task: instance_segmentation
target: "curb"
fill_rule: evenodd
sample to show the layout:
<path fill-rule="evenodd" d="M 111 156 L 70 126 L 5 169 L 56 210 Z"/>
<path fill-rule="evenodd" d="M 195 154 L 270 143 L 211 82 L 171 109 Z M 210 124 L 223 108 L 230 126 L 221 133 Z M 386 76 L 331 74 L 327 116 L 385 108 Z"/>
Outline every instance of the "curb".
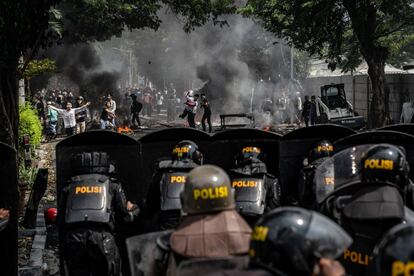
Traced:
<path fill-rule="evenodd" d="M 45 248 L 46 238 L 46 228 L 43 209 L 43 207 L 41 204 L 38 209 L 36 222 L 36 226 L 35 230 L 26 230 L 21 234 L 23 235 L 34 232 L 34 237 L 32 247 L 30 253 L 29 265 L 19 269 L 19 276 L 38 276 L 42 275 L 43 259 L 43 252 Z"/>

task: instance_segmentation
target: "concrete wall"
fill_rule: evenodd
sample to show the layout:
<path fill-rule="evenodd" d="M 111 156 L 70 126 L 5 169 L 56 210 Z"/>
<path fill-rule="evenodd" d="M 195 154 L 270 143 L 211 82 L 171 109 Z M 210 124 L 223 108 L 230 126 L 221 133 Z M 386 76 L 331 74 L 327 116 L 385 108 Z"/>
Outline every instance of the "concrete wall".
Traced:
<path fill-rule="evenodd" d="M 348 101 L 352 103 L 356 112 L 368 119 L 369 104 L 371 100 L 372 96 L 370 81 L 368 75 L 360 75 L 354 76 L 344 75 L 346 76 L 309 78 L 305 81 L 304 88 L 307 95 L 320 95 L 320 88 L 321 86 L 333 83 L 337 84 L 340 83 L 345 83 L 345 89 Z M 387 77 L 386 93 L 388 90 L 390 116 L 394 123 L 399 122 L 403 102 L 408 101 L 408 96 L 414 96 L 414 74 L 389 74 Z"/>

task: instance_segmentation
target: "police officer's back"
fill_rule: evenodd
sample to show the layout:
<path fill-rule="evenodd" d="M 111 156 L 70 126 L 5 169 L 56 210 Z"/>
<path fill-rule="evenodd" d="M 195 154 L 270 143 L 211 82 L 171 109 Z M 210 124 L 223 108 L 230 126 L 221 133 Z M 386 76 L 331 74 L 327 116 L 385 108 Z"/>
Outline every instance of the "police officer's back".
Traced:
<path fill-rule="evenodd" d="M 280 206 L 280 190 L 277 179 L 272 175 L 267 172 L 267 167 L 263 160 L 265 158 L 261 148 L 254 146 L 246 146 L 241 151 L 238 157 L 237 156 L 236 168 L 230 170 L 229 172 L 232 182 L 232 186 L 235 190 L 236 208 L 243 217 L 248 221 L 250 225 L 254 225 L 257 219 L 266 212 Z"/>
<path fill-rule="evenodd" d="M 71 159 L 71 166 L 73 175 L 62 192 L 59 204 L 58 220 L 60 231 L 61 252 L 70 275 L 120 275 L 120 258 L 113 234 L 117 223 L 127 223 L 133 221 L 139 210 L 136 205 L 126 201 L 123 189 L 116 179 L 110 177 L 110 169 L 109 156 L 104 152 L 86 152 L 74 155 Z"/>
<path fill-rule="evenodd" d="M 315 190 L 314 181 L 315 169 L 328 158 L 332 154 L 334 149 L 332 143 L 327 140 L 322 140 L 315 144 L 312 148 L 304 162 L 304 166 L 300 173 L 298 181 L 298 194 L 299 206 L 310 209 L 316 209 Z"/>
<path fill-rule="evenodd" d="M 249 252 L 250 258 L 250 263 L 249 267 L 243 270 L 222 271 L 211 275 L 251 275 L 306 276 L 315 275 L 314 272 L 320 270 L 316 275 L 345 275 L 345 271 L 335 260 L 353 241 L 346 232 L 338 225 L 326 217 L 315 212 L 296 207 L 281 207 L 266 214 L 259 220 L 254 228 Z M 336 274 L 330 274 L 325 271 L 328 266 Z"/>
<path fill-rule="evenodd" d="M 206 165 L 195 168 L 188 174 L 185 186 L 181 194 L 182 209 L 185 214 L 181 219 L 175 230 L 168 232 L 161 232 L 157 234 L 147 234 L 131 238 L 127 240 L 132 275 L 139 275 L 143 273 L 147 275 L 174 275 L 177 268 L 182 261 L 203 258 L 221 258 L 246 256 L 248 251 L 251 229 L 235 209 L 234 193 L 228 175 L 220 168 L 210 165 Z M 143 252 L 153 252 L 151 256 L 146 256 Z M 146 244 L 152 249 L 143 248 L 142 244 Z"/>
<path fill-rule="evenodd" d="M 181 204 L 179 196 L 184 186 L 188 172 L 202 163 L 203 156 L 194 142 L 185 140 L 178 143 L 172 150 L 172 158 L 169 160 L 163 160 L 158 163 L 147 198 L 146 217 L 152 219 L 153 226 L 149 227 L 155 230 L 162 230 L 174 228 L 177 224 L 181 211 Z"/>
<path fill-rule="evenodd" d="M 354 168 L 346 168 L 350 171 L 356 170 L 356 174 L 360 174 L 361 179 L 340 184 L 336 183 L 335 190 L 329 195 L 321 206 L 321 211 L 335 220 L 353 237 L 354 243 L 343 255 L 341 261 L 350 275 L 364 275 L 370 263 L 370 256 L 375 245 L 388 230 L 395 225 L 405 221 L 406 211 L 404 204 L 404 188 L 408 181 L 408 164 L 402 150 L 395 146 L 387 144 L 379 144 L 371 147 L 364 153 Z M 335 172 L 339 172 L 342 168 L 335 168 Z"/>

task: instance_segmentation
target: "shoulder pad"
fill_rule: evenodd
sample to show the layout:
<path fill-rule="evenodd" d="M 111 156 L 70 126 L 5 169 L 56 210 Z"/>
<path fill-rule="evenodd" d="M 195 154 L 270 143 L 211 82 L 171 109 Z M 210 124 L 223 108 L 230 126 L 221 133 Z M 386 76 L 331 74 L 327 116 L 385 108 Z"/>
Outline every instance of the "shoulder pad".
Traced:
<path fill-rule="evenodd" d="M 196 163 L 190 160 L 191 161 L 179 161 L 165 160 L 159 162 L 158 167 L 160 169 L 192 169 L 198 166 Z"/>
<path fill-rule="evenodd" d="M 158 247 L 165 251 L 169 251 L 171 250 L 170 239 L 172 232 L 173 231 L 169 231 L 169 232 L 159 236 L 159 237 L 156 238 L 156 243 Z"/>
<path fill-rule="evenodd" d="M 171 167 L 172 165 L 172 161 L 170 160 L 162 160 L 164 161 L 160 161 L 158 164 L 158 168 L 161 169 L 166 169 Z"/>
<path fill-rule="evenodd" d="M 84 174 L 71 177 L 71 180 L 74 181 L 78 181 L 84 179 L 92 178 L 105 181 L 110 178 L 106 175 L 102 174 L 90 173 L 92 174 Z"/>

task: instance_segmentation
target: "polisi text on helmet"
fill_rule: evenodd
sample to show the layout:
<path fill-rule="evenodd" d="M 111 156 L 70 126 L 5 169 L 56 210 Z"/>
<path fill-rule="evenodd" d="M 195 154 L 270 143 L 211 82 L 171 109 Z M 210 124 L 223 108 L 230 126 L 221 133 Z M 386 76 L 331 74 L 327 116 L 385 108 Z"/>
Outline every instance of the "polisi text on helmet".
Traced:
<path fill-rule="evenodd" d="M 261 152 L 260 148 L 254 147 L 246 147 L 242 149 L 242 153 L 261 153 Z"/>
<path fill-rule="evenodd" d="M 393 170 L 394 166 L 394 162 L 392 160 L 376 159 L 366 159 L 364 163 L 364 168 L 367 169 L 367 168 L 372 169 L 391 170 Z"/>
<path fill-rule="evenodd" d="M 201 199 L 204 200 L 211 200 L 221 198 L 225 198 L 229 196 L 228 187 L 224 186 L 221 186 L 212 188 L 194 189 L 193 191 L 194 199 L 197 200 Z"/>
<path fill-rule="evenodd" d="M 319 152 L 326 151 L 332 152 L 333 150 L 333 146 L 331 145 L 320 145 L 317 147 L 317 151 Z"/>

